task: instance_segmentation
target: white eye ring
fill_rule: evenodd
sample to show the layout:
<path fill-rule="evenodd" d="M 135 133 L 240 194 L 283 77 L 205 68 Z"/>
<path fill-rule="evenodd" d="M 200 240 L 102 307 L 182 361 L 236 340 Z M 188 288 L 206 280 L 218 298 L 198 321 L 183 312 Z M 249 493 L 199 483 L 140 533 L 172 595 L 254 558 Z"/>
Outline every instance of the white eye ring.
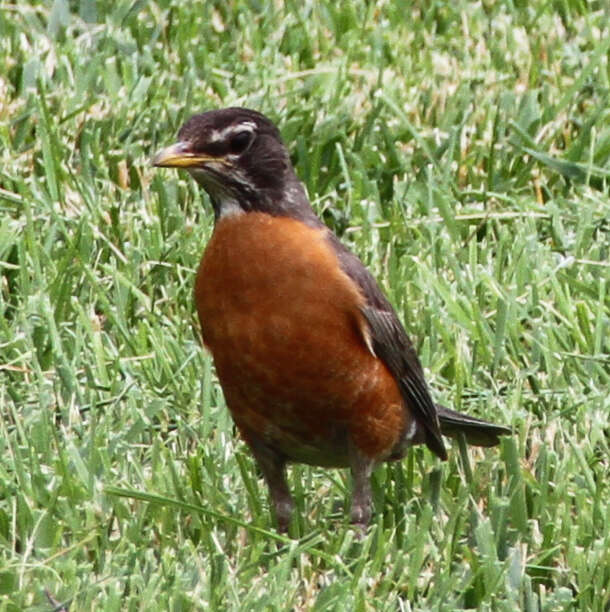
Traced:
<path fill-rule="evenodd" d="M 253 133 L 249 130 L 241 130 L 230 136 L 228 143 L 229 153 L 234 154 L 240 154 L 244 152 L 250 145 L 253 139 Z"/>

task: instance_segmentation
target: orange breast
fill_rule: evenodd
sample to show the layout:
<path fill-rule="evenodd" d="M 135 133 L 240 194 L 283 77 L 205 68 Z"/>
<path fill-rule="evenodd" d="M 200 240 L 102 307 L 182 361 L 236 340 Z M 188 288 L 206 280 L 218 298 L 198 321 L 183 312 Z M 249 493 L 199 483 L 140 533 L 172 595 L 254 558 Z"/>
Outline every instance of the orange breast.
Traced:
<path fill-rule="evenodd" d="M 311 228 L 294 219 L 274 217 L 261 213 L 246 213 L 219 220 L 200 265 L 196 281 L 195 296 L 204 342 L 211 351 L 229 408 L 236 423 L 247 439 L 260 438 L 292 460 L 316 465 L 337 466 L 348 465 L 348 439 L 369 456 L 382 459 L 389 455 L 410 422 L 396 383 L 384 364 L 369 351 L 364 338 L 366 324 L 360 312 L 363 297 L 356 286 L 340 268 L 338 260 L 325 235 L 326 229 Z"/>

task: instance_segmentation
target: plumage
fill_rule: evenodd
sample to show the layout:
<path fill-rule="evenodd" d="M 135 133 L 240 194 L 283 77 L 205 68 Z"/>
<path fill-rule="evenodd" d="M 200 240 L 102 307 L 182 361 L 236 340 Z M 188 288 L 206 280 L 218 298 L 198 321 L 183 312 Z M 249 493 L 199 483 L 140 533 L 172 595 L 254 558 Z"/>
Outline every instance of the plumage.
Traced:
<path fill-rule="evenodd" d="M 284 475 L 285 463 L 293 461 L 329 467 L 351 467 L 354 484 L 351 518 L 354 523 L 367 524 L 371 510 L 370 473 L 380 461 L 400 459 L 413 444 L 424 443 L 443 460 L 447 457 L 442 435 L 462 435 L 473 444 L 492 445 L 510 430 L 434 404 L 415 350 L 397 315 L 368 270 L 316 216 L 297 177 L 276 126 L 259 112 L 231 107 L 193 116 L 179 131 L 179 142 L 156 154 L 154 165 L 187 169 L 210 196 L 215 213 L 215 229 L 201 261 L 195 284 L 195 298 L 204 342 L 211 352 L 230 412 L 262 470 L 270 490 L 280 528 L 287 528 L 293 506 Z"/>

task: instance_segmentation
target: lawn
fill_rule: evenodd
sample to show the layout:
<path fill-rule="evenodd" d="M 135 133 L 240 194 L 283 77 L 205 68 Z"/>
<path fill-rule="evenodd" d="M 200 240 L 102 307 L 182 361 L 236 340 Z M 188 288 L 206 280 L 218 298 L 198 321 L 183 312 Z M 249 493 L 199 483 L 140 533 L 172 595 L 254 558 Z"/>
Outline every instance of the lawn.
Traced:
<path fill-rule="evenodd" d="M 0 612 L 67 610 L 402 610 L 610 610 L 610 10 L 603 0 L 313 2 L 238 0 L 222 2 L 52 0 L 28 3 L 17 0 L 0 5 Z M 186 175 L 150 167 L 153 152 L 172 142 L 181 123 L 195 111 L 239 104 L 263 111 L 277 123 L 317 212 L 372 270 L 413 337 L 436 401 L 515 429 L 496 449 L 467 449 L 453 442 L 444 464 L 422 447 L 374 474 L 375 513 L 370 529 L 362 536 L 345 520 L 351 486 L 346 471 L 293 466 L 288 477 L 299 511 L 288 538 L 275 531 L 264 484 L 229 417 L 210 358 L 201 347 L 192 297 L 193 276 L 213 223 L 209 201 Z"/>

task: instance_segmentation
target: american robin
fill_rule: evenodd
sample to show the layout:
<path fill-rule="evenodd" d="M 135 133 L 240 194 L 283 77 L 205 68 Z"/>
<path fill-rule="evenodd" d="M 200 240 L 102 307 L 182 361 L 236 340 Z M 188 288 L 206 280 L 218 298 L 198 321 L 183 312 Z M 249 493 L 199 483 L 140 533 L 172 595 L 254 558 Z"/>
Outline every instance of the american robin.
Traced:
<path fill-rule="evenodd" d="M 275 125 L 259 112 L 242 108 L 226 108 L 192 116 L 180 129 L 177 143 L 160 151 L 153 159 L 154 166 L 185 168 L 209 195 L 214 209 L 215 227 L 198 269 L 194 293 L 204 343 L 211 352 L 226 401 L 238 429 L 254 455 L 268 485 L 279 528 L 287 529 L 294 506 L 285 478 L 285 464 L 295 462 L 327 467 L 350 467 L 353 480 L 351 521 L 366 526 L 371 516 L 370 473 L 380 462 L 402 458 L 410 446 L 423 443 L 442 460 L 447 457 L 442 435 L 463 434 L 470 443 L 485 446 L 497 445 L 499 436 L 511 432 L 508 428 L 476 419 L 434 404 L 415 350 L 395 312 L 370 273 L 314 213 Z"/>

